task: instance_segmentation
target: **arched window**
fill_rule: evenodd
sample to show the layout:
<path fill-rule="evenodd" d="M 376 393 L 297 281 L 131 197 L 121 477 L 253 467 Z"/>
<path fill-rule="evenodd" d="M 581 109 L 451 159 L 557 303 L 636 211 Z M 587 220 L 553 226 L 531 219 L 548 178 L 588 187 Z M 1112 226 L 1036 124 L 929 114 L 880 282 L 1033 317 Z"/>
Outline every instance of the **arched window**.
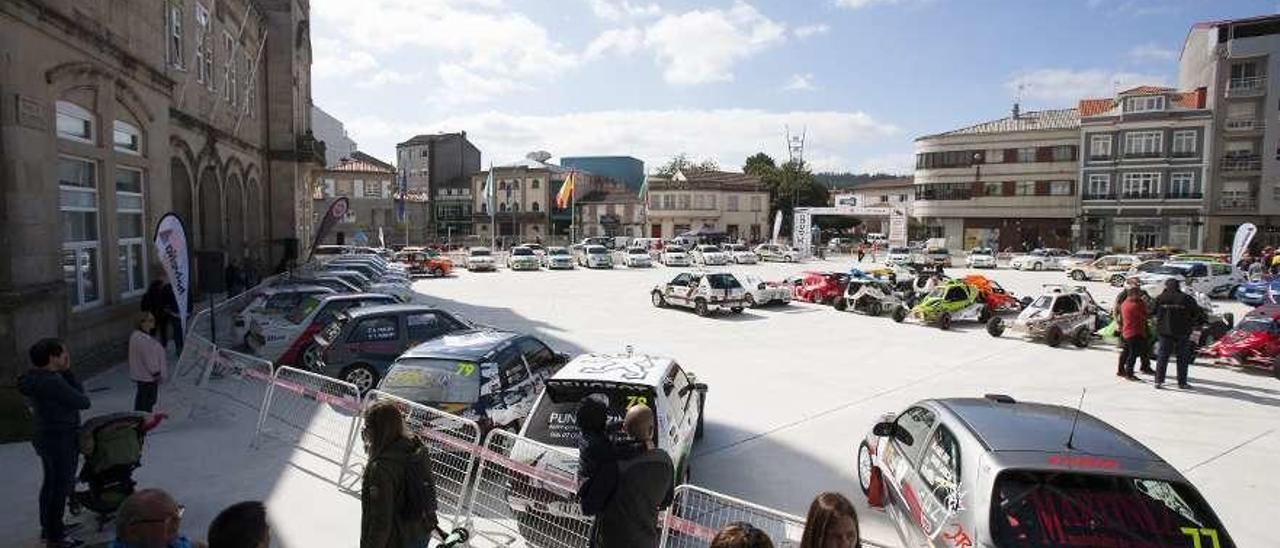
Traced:
<path fill-rule="evenodd" d="M 79 105 L 66 101 L 56 101 L 56 130 L 59 137 L 79 142 L 94 143 L 95 117 L 90 111 Z"/>
<path fill-rule="evenodd" d="M 141 154 L 141 149 L 142 137 L 140 129 L 134 125 L 124 121 L 115 120 L 113 130 L 113 140 L 115 151 L 133 154 Z"/>
<path fill-rule="evenodd" d="M 520 203 L 515 201 L 512 205 L 512 211 L 517 212 L 521 211 L 520 210 Z"/>
<path fill-rule="evenodd" d="M 531 211 L 537 213 L 535 212 L 540 212 L 540 207 L 539 203 L 535 201 L 531 205 Z"/>

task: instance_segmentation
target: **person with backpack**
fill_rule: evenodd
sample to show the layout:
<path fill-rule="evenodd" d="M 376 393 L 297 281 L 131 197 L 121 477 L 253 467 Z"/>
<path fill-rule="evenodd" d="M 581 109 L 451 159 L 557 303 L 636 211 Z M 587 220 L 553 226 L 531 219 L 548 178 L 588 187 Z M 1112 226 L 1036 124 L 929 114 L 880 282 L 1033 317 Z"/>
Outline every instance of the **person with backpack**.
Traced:
<path fill-rule="evenodd" d="M 438 523 L 436 513 L 437 507 L 431 460 L 428 449 L 419 438 L 407 430 L 401 410 L 391 401 L 383 401 L 371 405 L 365 413 L 362 434 L 369 459 L 363 478 L 361 497 L 362 513 L 360 548 L 427 548 L 431 535 Z"/>
<path fill-rule="evenodd" d="M 597 545 L 611 548 L 654 548 L 659 544 L 660 532 L 657 526 L 659 511 L 672 505 L 675 470 L 670 454 L 656 446 L 656 425 L 653 410 L 646 404 L 638 404 L 629 408 L 624 420 L 624 429 L 630 439 L 628 458 L 618 461 L 617 482 L 615 490 L 596 520 Z"/>

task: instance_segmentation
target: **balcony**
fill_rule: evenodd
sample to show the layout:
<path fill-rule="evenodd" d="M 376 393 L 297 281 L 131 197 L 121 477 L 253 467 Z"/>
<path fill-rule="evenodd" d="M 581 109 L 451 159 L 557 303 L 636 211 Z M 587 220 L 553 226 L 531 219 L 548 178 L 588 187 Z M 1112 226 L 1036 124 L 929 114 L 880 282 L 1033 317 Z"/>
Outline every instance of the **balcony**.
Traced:
<path fill-rule="evenodd" d="M 972 186 L 967 183 L 936 183 L 932 184 L 925 184 L 917 186 L 917 199 L 927 201 L 957 201 L 970 200 L 972 197 Z"/>
<path fill-rule="evenodd" d="M 1127 152 L 1123 155 L 1125 159 L 1153 159 L 1162 158 L 1165 154 L 1160 151 L 1156 151 L 1152 152 Z"/>
<path fill-rule="evenodd" d="M 1159 200 L 1163 198 L 1162 194 L 1158 192 L 1124 192 L 1121 197 L 1125 200 Z"/>
<path fill-rule="evenodd" d="M 1082 196 L 1082 200 L 1087 201 L 1111 201 L 1117 199 L 1117 194 L 1110 192 L 1104 193 L 1086 193 Z"/>
<path fill-rule="evenodd" d="M 1199 200 L 1203 198 L 1203 193 L 1199 192 L 1171 192 L 1166 193 L 1165 198 L 1169 200 Z"/>
<path fill-rule="evenodd" d="M 1220 159 L 1219 169 L 1223 172 L 1242 172 L 1259 171 L 1261 168 L 1261 157 L 1255 154 L 1253 155 L 1227 156 Z"/>
<path fill-rule="evenodd" d="M 1255 97 L 1265 93 L 1267 76 L 1254 76 L 1256 77 L 1233 78 L 1229 79 L 1227 85 L 1226 96 L 1230 98 L 1241 97 Z"/>
<path fill-rule="evenodd" d="M 1228 132 L 1236 133 L 1237 132 L 1251 132 L 1265 130 L 1265 124 L 1263 120 L 1252 118 L 1238 118 L 1236 119 L 1226 119 L 1224 125 L 1224 129 Z"/>
<path fill-rule="evenodd" d="M 1257 210 L 1257 199 L 1253 197 L 1221 197 L 1218 206 L 1221 211 L 1242 212 L 1253 212 Z"/>

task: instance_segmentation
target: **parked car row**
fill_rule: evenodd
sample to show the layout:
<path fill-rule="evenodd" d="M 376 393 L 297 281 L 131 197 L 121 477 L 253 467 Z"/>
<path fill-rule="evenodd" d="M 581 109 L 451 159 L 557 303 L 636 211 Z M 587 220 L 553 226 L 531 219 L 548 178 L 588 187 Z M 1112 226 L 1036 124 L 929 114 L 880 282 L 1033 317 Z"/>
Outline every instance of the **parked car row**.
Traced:
<path fill-rule="evenodd" d="M 799 251 L 789 246 L 763 244 L 750 248 L 744 244 L 711 245 L 707 244 L 684 246 L 672 242 L 659 249 L 645 245 L 648 240 L 661 241 L 654 239 L 635 239 L 640 245 L 630 246 L 620 251 L 614 251 L 603 245 L 592 243 L 579 244 L 569 247 L 543 247 L 537 244 L 523 244 L 510 249 L 503 264 L 508 270 L 572 269 L 579 267 L 594 269 L 610 269 L 619 264 L 631 268 L 646 268 L 658 264 L 671 267 L 704 266 L 750 265 L 765 261 L 796 262 L 800 256 Z M 431 263 L 432 255 L 424 251 L 414 251 L 403 255 L 411 268 L 410 272 L 431 276 L 443 276 L 451 272 L 452 262 L 446 265 Z M 468 271 L 497 271 L 498 263 L 491 248 L 480 246 L 468 248 L 464 266 Z"/>

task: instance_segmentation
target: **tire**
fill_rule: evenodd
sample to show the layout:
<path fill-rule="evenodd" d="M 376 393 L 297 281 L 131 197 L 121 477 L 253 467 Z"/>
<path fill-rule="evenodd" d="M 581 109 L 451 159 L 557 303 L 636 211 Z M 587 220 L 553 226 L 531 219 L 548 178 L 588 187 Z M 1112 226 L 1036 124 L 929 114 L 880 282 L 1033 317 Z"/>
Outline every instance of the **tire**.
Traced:
<path fill-rule="evenodd" d="M 710 311 L 707 305 L 705 300 L 699 298 L 695 303 L 695 313 L 699 316 L 705 317 L 709 315 Z"/>
<path fill-rule="evenodd" d="M 651 294 L 651 300 L 653 305 L 658 308 L 665 308 L 667 305 L 665 299 L 661 293 L 657 291 L 653 291 Z"/>
<path fill-rule="evenodd" d="M 339 376 L 340 380 L 350 383 L 356 386 L 360 393 L 362 394 L 377 386 L 378 378 L 378 374 L 373 368 L 366 364 L 358 364 L 346 368 Z"/>
<path fill-rule="evenodd" d="M 899 323 L 903 323 L 907 316 L 907 308 L 900 306 L 895 308 L 891 316 L 894 322 Z"/>
<path fill-rule="evenodd" d="M 757 305 L 753 295 L 751 293 L 747 293 L 745 297 L 745 305 L 750 308 L 755 308 Z"/>
<path fill-rule="evenodd" d="M 868 314 L 872 316 L 880 316 L 883 312 L 883 303 L 876 302 L 872 303 L 868 306 Z"/>
<path fill-rule="evenodd" d="M 730 310 L 733 314 L 740 314 L 743 312 L 744 308 L 742 307 L 731 307 Z"/>
<path fill-rule="evenodd" d="M 1081 270 L 1073 270 L 1070 276 L 1072 280 L 1079 281 L 1085 281 L 1086 277 L 1085 273 Z"/>
<path fill-rule="evenodd" d="M 832 305 L 835 310 L 839 311 L 843 311 L 847 310 L 848 306 L 847 302 L 847 298 L 838 298 L 833 301 Z"/>
<path fill-rule="evenodd" d="M 785 258 L 785 262 L 795 262 L 796 260 L 794 256 L 792 255 L 786 255 Z"/>
<path fill-rule="evenodd" d="M 1090 331 L 1086 328 L 1082 326 L 1075 331 L 1072 338 L 1072 343 L 1079 348 L 1085 348 L 1089 346 L 1091 335 Z"/>
<path fill-rule="evenodd" d="M 434 277 L 443 277 L 444 275 L 443 270 L 438 267 L 433 267 L 428 272 L 429 276 Z"/>
<path fill-rule="evenodd" d="M 989 320 L 986 324 L 986 329 L 989 335 L 993 337 L 1001 337 L 1005 329 L 1003 319 L 996 317 Z"/>
<path fill-rule="evenodd" d="M 984 307 L 980 310 L 978 318 L 979 323 L 987 323 L 994 315 L 989 305 L 984 305 Z"/>
<path fill-rule="evenodd" d="M 1109 278 L 1109 284 L 1113 287 L 1119 287 L 1123 286 L 1125 279 L 1124 275 L 1114 275 Z"/>
<path fill-rule="evenodd" d="M 1032 270 L 1037 271 L 1039 271 L 1043 269 L 1043 264 L 1039 262 L 1037 262 L 1033 264 L 1033 266 Z"/>
<path fill-rule="evenodd" d="M 318 372 L 318 365 L 320 358 L 321 349 L 316 343 L 311 342 L 301 351 L 299 360 L 301 369 L 312 372 Z"/>
<path fill-rule="evenodd" d="M 868 496 L 870 492 L 873 465 L 868 444 L 864 439 L 859 445 L 857 452 L 857 465 L 859 486 L 864 494 L 864 496 Z"/>
<path fill-rule="evenodd" d="M 1064 334 L 1059 326 L 1051 326 L 1045 334 L 1045 341 L 1048 346 L 1052 348 L 1058 348 L 1064 339 Z"/>
<path fill-rule="evenodd" d="M 946 313 L 942 313 L 937 319 L 937 324 L 940 330 L 948 330 L 951 326 L 951 318 L 950 314 Z"/>

